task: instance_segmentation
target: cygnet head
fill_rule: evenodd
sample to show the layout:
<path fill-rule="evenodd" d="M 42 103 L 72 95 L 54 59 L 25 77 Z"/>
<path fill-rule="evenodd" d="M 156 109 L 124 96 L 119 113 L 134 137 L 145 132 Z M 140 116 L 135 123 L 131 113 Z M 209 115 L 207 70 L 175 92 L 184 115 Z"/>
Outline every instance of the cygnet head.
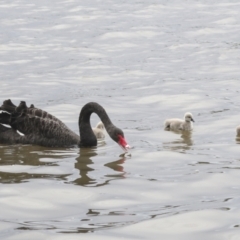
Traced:
<path fill-rule="evenodd" d="M 101 122 L 100 122 L 96 125 L 96 129 L 97 128 L 104 130 L 104 128 L 105 128 L 103 123 Z"/>
<path fill-rule="evenodd" d="M 186 112 L 184 118 L 186 122 L 192 122 L 190 121 L 195 122 L 191 113 L 187 112 L 187 114 Z"/>

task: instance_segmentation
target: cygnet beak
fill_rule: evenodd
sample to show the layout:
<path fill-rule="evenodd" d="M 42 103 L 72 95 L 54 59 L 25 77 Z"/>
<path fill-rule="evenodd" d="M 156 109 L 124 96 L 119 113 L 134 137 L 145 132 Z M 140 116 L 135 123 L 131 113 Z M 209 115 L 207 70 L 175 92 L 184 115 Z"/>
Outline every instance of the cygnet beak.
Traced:
<path fill-rule="evenodd" d="M 190 121 L 195 122 L 193 118 L 190 119 L 192 120 Z"/>

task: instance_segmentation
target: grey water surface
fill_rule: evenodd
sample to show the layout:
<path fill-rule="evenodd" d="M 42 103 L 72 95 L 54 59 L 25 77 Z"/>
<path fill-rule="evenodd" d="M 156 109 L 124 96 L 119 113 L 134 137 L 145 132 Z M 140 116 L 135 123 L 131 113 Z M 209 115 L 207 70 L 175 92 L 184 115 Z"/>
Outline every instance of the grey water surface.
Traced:
<path fill-rule="evenodd" d="M 47 111 L 61 119 L 74 131 L 78 133 L 78 116 L 82 106 L 89 101 L 96 101 L 104 107 L 115 125 L 122 129 L 128 142 L 133 147 L 129 153 L 124 155 L 120 147 L 108 137 L 98 142 L 98 146 L 91 149 L 65 148 L 46 148 L 38 146 L 14 146 L 0 145 L 0 239 L 17 240 L 103 239 L 136 239 L 193 240 L 197 239 L 236 240 L 240 238 L 240 141 L 235 138 L 235 127 L 240 124 L 240 2 L 236 0 L 155 0 L 105 1 L 93 0 L 83 1 L 77 0 L 53 1 L 1 0 L 0 5 L 0 101 L 11 98 L 16 105 L 23 100 Z M 162 130 L 165 118 L 182 118 L 186 111 L 192 112 L 195 120 L 194 129 L 191 133 L 175 133 Z M 92 119 L 93 126 L 100 120 L 93 114 Z"/>

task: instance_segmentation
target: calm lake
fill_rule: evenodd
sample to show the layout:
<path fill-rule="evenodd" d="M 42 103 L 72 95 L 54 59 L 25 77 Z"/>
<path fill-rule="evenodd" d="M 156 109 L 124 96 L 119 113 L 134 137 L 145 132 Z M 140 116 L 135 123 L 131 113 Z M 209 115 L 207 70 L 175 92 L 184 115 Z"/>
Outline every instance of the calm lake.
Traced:
<path fill-rule="evenodd" d="M 90 149 L 68 148 L 49 148 L 27 145 L 0 145 L 0 240 L 55 240 L 76 239 L 103 240 L 135 239 L 194 240 L 198 239 L 225 240 L 240 240 L 240 141 L 236 140 L 235 128 L 240 124 L 240 2 L 236 0 L 147 0 L 108 0 L 104 1 L 56 0 L 49 1 L 1 0 L 0 5 L 0 102 L 10 98 L 16 104 L 23 100 L 47 111 L 59 118 L 78 134 L 78 116 L 83 105 L 91 101 L 97 102 L 105 108 L 113 123 L 124 131 L 125 136 L 132 149 L 126 154 L 106 133 L 106 138 L 98 142 L 98 146 Z M 185 112 L 192 112 L 195 121 L 193 131 L 189 133 L 177 133 L 164 131 L 163 123 L 166 118 L 183 118 Z M 92 127 L 100 120 L 94 113 L 91 119 Z"/>

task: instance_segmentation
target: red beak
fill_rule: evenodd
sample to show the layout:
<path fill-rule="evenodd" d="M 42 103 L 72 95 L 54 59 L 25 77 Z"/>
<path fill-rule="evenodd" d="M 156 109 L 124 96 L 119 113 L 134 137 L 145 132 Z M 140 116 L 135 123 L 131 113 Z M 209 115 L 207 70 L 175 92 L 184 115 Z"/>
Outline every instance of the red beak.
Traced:
<path fill-rule="evenodd" d="M 123 138 L 120 134 L 119 137 L 118 135 L 119 139 L 118 143 L 120 146 L 121 147 L 126 151 L 128 151 L 129 148 L 130 150 L 130 147 L 124 138 L 124 136 Z"/>

